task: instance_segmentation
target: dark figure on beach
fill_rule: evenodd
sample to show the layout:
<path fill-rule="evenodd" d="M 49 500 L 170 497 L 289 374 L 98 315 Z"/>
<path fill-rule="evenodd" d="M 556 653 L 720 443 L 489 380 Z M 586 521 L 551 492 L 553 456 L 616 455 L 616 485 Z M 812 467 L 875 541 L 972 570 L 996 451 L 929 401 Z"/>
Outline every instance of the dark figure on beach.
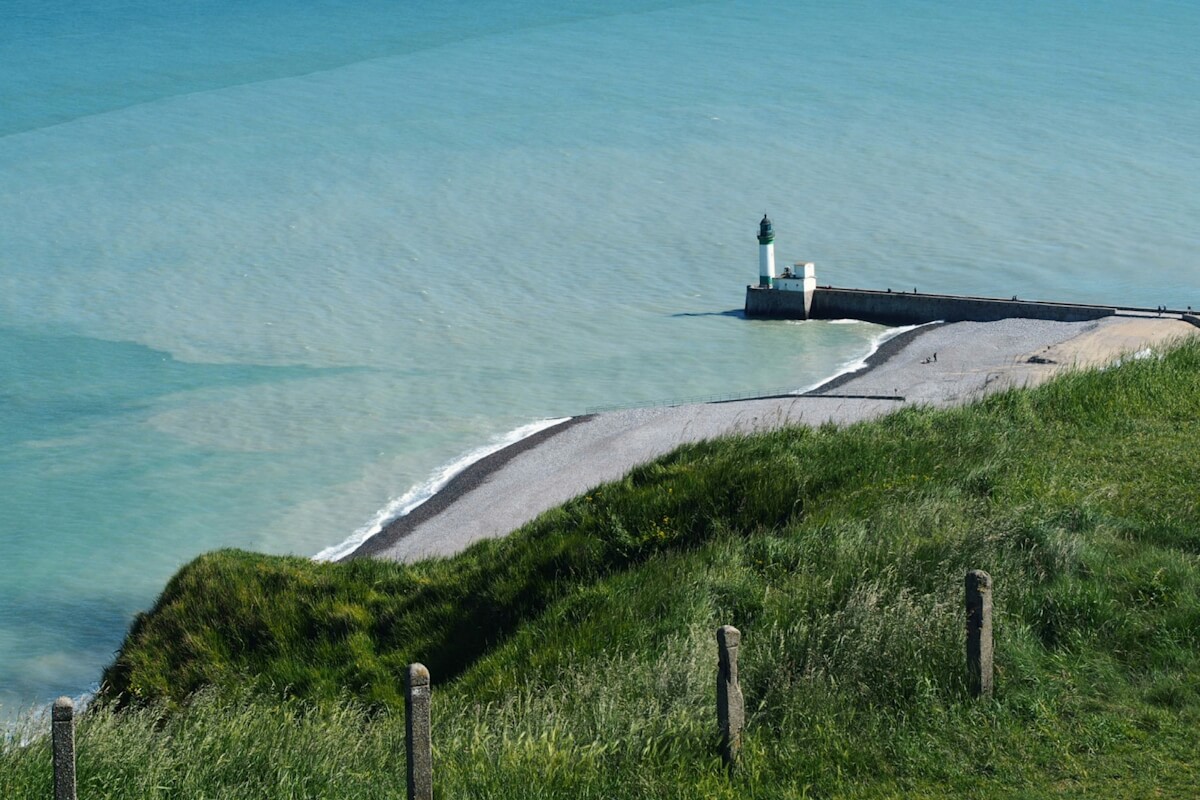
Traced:
<path fill-rule="evenodd" d="M 937 354 L 938 353 L 934 352 L 933 357 L 933 362 L 937 363 Z"/>

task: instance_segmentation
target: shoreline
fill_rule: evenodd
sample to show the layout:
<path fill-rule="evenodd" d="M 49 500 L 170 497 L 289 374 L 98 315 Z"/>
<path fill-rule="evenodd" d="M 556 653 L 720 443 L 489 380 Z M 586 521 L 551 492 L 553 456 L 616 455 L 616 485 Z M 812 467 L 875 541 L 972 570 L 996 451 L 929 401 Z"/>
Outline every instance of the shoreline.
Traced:
<path fill-rule="evenodd" d="M 393 545 L 410 533 L 418 526 L 442 512 L 459 498 L 481 485 L 489 476 L 500 469 L 514 458 L 573 426 L 587 421 L 596 415 L 583 415 L 573 417 L 523 438 L 471 464 L 456 475 L 438 491 L 408 513 L 386 523 L 379 532 L 364 541 L 353 550 L 334 562 L 343 562 L 362 557 L 370 557 Z"/>
<path fill-rule="evenodd" d="M 511 444 L 471 464 L 425 501 L 406 514 L 384 524 L 381 530 L 335 561 L 342 562 L 364 557 L 378 557 L 415 531 L 419 527 L 447 509 L 461 498 L 480 486 L 490 477 L 518 456 L 542 444 L 551 438 L 575 426 L 595 418 L 597 413 L 575 416 Z M 766 395 L 716 402 L 721 404 L 809 396 L 816 397 L 827 396 L 830 391 L 865 375 L 884 364 L 922 334 L 943 323 L 931 323 L 904 331 L 883 341 L 863 361 L 863 367 L 838 373 L 811 389 L 796 395 Z M 900 400 L 904 398 L 863 396 L 852 399 Z"/>
<path fill-rule="evenodd" d="M 803 393 L 716 402 L 617 410 L 570 418 L 495 452 L 465 469 L 414 511 L 389 523 L 341 560 L 368 556 L 406 562 L 455 554 L 481 539 L 503 537 L 546 512 L 604 483 L 619 480 L 632 469 L 686 445 L 728 435 L 751 434 L 791 425 L 847 425 L 878 418 L 907 407 L 944 407 L 971 402 L 994 392 L 1039 384 L 1067 370 L 1099 367 L 1130 354 L 1162 346 L 1186 336 L 1200 335 L 1200 329 L 1182 320 L 1110 317 L 1098 321 L 1066 322 L 1015 318 L 991 322 L 931 323 L 907 330 L 880 343 L 857 369 L 836 376 Z"/>
<path fill-rule="evenodd" d="M 804 393 L 800 396 L 827 396 L 833 391 L 865 376 L 888 362 L 921 336 L 947 324 L 943 322 L 934 322 L 918 326 L 883 341 L 864 361 L 864 366 L 856 370 L 835 375 L 827 381 Z"/>

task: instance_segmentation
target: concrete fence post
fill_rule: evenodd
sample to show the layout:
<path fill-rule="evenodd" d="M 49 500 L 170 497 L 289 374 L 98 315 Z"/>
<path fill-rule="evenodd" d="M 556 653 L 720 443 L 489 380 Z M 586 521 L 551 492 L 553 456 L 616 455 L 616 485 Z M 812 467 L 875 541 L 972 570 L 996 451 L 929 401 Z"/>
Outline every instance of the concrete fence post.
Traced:
<path fill-rule="evenodd" d="M 406 681 L 406 701 L 407 800 L 432 800 L 432 768 L 430 675 L 428 669 L 420 663 L 409 664 Z"/>
<path fill-rule="evenodd" d="M 965 575 L 965 599 L 967 622 L 966 644 L 968 687 L 973 698 L 989 698 L 993 695 L 994 682 L 992 608 L 992 577 L 982 570 L 972 570 Z"/>
<path fill-rule="evenodd" d="M 738 653 L 741 635 L 739 630 L 730 625 L 719 627 L 716 633 L 718 648 L 717 701 L 717 716 L 720 739 L 721 756 L 727 767 L 735 767 L 741 748 L 742 732 L 744 725 L 744 701 L 738 680 Z"/>
<path fill-rule="evenodd" d="M 52 750 L 54 793 L 55 800 L 76 800 L 74 707 L 71 698 L 61 697 L 55 701 L 52 711 Z"/>

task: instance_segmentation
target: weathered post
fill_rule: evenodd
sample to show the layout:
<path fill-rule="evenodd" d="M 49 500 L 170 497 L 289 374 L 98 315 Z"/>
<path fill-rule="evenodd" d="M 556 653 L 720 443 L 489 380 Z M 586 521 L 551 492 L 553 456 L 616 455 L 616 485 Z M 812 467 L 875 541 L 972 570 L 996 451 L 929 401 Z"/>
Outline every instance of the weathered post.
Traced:
<path fill-rule="evenodd" d="M 718 646 L 717 706 L 717 716 L 722 758 L 728 768 L 735 767 L 741 748 L 742 731 L 744 724 L 744 700 L 738 681 L 738 652 L 740 644 L 740 630 L 726 624 L 716 631 Z"/>
<path fill-rule="evenodd" d="M 406 682 L 406 703 L 407 800 L 432 800 L 432 766 L 430 684 L 430 674 L 426 667 L 418 662 L 409 665 Z"/>
<path fill-rule="evenodd" d="M 992 598 L 992 577 L 982 570 L 972 570 L 965 575 L 965 599 L 967 618 L 967 635 L 966 639 L 968 686 L 972 697 L 991 698 L 993 691 L 994 680 L 993 659 Z"/>
<path fill-rule="evenodd" d="M 55 701 L 52 711 L 52 749 L 54 794 L 55 800 L 76 800 L 74 713 L 74 707 L 71 699 L 64 696 Z"/>

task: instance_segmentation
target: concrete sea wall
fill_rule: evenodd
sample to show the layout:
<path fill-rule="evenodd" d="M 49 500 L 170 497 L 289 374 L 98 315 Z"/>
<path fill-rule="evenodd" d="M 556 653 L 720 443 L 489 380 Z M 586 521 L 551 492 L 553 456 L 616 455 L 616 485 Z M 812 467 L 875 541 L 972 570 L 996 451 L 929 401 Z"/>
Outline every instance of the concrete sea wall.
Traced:
<path fill-rule="evenodd" d="M 855 319 L 889 325 L 921 324 L 938 320 L 949 322 L 975 321 L 984 322 L 1012 318 L 1021 318 L 1071 322 L 1092 320 L 1116 314 L 1118 309 L 1114 307 L 1044 302 L 1013 299 L 986 298 L 826 287 L 819 287 L 812 293 L 811 310 L 805 314 L 803 293 L 778 291 L 771 289 L 752 286 L 747 289 L 745 312 L 747 317 L 783 319 Z"/>

